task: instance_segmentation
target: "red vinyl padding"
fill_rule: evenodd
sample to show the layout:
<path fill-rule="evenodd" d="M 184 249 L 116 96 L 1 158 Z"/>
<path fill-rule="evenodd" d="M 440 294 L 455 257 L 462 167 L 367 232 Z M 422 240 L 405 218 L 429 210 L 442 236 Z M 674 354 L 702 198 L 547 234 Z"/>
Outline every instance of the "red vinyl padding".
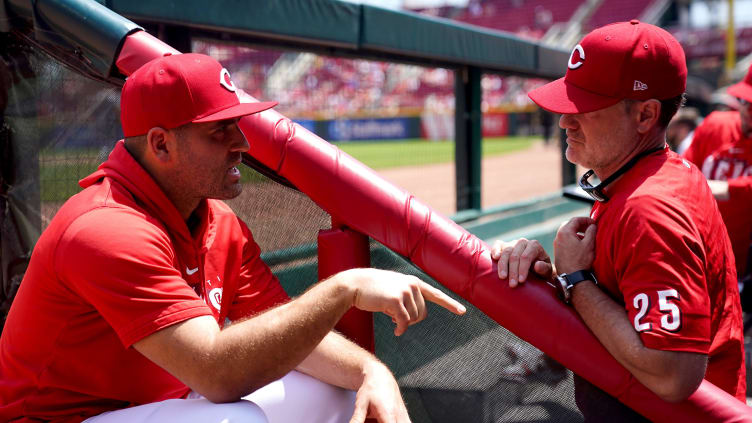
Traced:
<path fill-rule="evenodd" d="M 514 291 L 498 278 L 486 244 L 447 218 L 435 212 L 405 191 L 396 187 L 350 156 L 273 110 L 242 118 L 239 125 L 250 142 L 250 155 L 291 182 L 338 221 L 377 240 L 394 251 L 405 256 L 433 278 L 469 301 L 504 327 L 548 354 L 564 365 L 652 420 L 658 422 L 752 422 L 752 409 L 706 381 L 687 401 L 675 404 L 665 402 L 641 385 L 600 345 L 571 308 L 559 302 L 547 284 L 532 280 Z M 146 61 L 173 50 L 142 31 L 128 36 L 116 65 L 125 75 L 129 74 Z"/>

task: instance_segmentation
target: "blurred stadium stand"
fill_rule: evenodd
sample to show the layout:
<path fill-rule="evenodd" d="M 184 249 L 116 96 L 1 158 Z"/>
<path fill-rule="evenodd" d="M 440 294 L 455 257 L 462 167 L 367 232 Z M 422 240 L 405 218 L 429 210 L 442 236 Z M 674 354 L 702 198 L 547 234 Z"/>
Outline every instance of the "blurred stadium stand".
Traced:
<path fill-rule="evenodd" d="M 373 117 L 418 116 L 425 110 L 452 114 L 454 80 L 452 70 L 355 59 L 331 57 L 306 53 L 258 50 L 232 45 L 219 45 L 199 41 L 194 43 L 193 49 L 219 58 L 236 69 L 234 75 L 255 97 L 276 99 L 285 113 L 297 119 L 327 119 L 347 117 Z M 672 32 L 683 45 L 689 60 L 723 57 L 726 46 L 725 30 L 714 28 L 695 29 L 679 26 L 679 10 L 685 2 L 665 0 L 470 0 L 466 7 L 447 6 L 412 10 L 419 13 L 540 40 L 549 45 L 569 49 L 585 32 L 611 22 L 638 19 L 665 27 Z M 529 112 L 535 108 L 525 93 L 543 81 L 487 73 L 483 78 L 483 112 Z M 737 28 L 737 54 L 741 57 L 752 53 L 752 28 Z"/>
<path fill-rule="evenodd" d="M 633 0 L 629 1 L 617 0 L 603 0 L 586 24 L 586 31 L 614 22 L 640 18 L 649 5 L 657 0 Z"/>

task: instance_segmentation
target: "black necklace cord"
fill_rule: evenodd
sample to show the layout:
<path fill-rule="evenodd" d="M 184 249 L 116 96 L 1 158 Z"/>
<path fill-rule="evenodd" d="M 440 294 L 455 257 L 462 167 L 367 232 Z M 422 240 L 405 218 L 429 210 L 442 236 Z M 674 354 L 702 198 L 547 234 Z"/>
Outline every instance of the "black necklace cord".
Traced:
<path fill-rule="evenodd" d="M 602 182 L 596 186 L 592 186 L 587 180 L 595 173 L 592 169 L 587 171 L 581 178 L 578 185 L 595 200 L 601 202 L 606 202 L 610 199 L 603 191 L 604 188 L 614 181 L 620 176 L 630 169 L 641 159 L 649 155 L 664 149 L 666 145 L 652 149 L 646 150 L 635 156 Z"/>

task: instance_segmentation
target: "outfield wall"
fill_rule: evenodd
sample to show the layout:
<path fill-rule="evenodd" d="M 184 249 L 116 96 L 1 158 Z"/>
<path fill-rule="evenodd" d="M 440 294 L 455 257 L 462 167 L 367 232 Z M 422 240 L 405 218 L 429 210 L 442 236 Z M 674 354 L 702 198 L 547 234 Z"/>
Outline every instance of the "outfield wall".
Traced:
<path fill-rule="evenodd" d="M 455 122 L 453 113 L 437 113 L 425 112 L 419 116 L 408 116 L 365 118 L 348 118 L 323 120 L 305 119 L 293 119 L 296 123 L 319 136 L 332 142 L 343 141 L 360 141 L 413 139 L 420 138 L 432 140 L 450 140 L 454 137 Z M 534 112 L 507 113 L 494 112 L 483 114 L 482 129 L 483 137 L 501 137 L 511 135 L 527 135 L 540 133 L 538 121 Z"/>

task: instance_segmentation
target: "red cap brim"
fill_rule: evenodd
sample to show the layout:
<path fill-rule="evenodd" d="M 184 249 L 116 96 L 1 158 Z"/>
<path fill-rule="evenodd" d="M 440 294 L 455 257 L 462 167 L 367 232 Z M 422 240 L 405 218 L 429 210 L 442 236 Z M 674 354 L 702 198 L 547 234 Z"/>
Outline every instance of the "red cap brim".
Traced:
<path fill-rule="evenodd" d="M 528 95 L 536 104 L 545 109 L 552 112 L 562 114 L 570 114 L 585 113 L 602 109 L 613 105 L 621 101 L 621 98 L 614 98 L 595 94 L 580 88 L 568 82 L 563 77 L 530 91 Z"/>
<path fill-rule="evenodd" d="M 732 96 L 743 99 L 749 102 L 752 102 L 752 87 L 744 81 L 734 84 L 727 88 L 727 93 Z"/>
<path fill-rule="evenodd" d="M 257 113 L 271 108 L 277 105 L 279 102 L 255 102 L 251 103 L 241 103 L 201 118 L 191 121 L 195 123 L 211 122 L 239 117 Z"/>

